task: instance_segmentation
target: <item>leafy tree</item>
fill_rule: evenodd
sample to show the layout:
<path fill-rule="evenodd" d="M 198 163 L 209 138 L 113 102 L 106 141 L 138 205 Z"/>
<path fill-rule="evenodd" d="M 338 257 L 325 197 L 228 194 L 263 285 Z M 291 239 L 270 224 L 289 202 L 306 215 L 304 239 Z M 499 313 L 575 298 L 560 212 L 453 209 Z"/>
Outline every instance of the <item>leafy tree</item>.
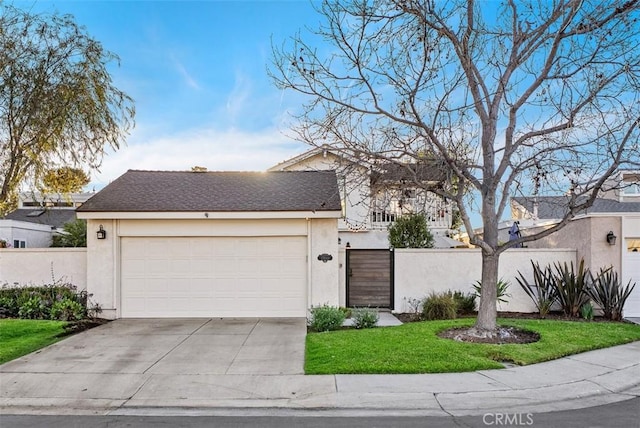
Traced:
<path fill-rule="evenodd" d="M 417 213 L 412 213 L 401 217 L 388 227 L 388 237 L 390 245 L 395 248 L 432 248 L 434 244 L 434 240 L 432 235 L 428 228 L 428 224 L 424 215 Z"/>
<path fill-rule="evenodd" d="M 51 247 L 87 247 L 87 227 L 86 220 L 81 219 L 77 219 L 74 221 L 66 223 L 63 227 L 63 233 L 54 235 Z"/>
<path fill-rule="evenodd" d="M 118 149 L 133 124 L 134 110 L 132 98 L 114 86 L 107 68 L 110 63 L 119 61 L 117 56 L 105 49 L 68 15 L 33 14 L 5 3 L 0 3 L 0 214 L 15 205 L 19 186 L 27 181 L 36 186 L 47 171 L 63 165 L 98 168 L 106 148 Z"/>
<path fill-rule="evenodd" d="M 63 194 L 80 192 L 84 186 L 90 182 L 90 178 L 82 169 L 69 167 L 63 167 L 49 170 L 43 175 L 43 189 L 45 193 L 58 193 Z"/>
<path fill-rule="evenodd" d="M 434 153 L 447 177 L 443 185 L 429 189 L 456 202 L 471 243 L 482 248 L 482 290 L 475 328 L 489 335 L 496 331 L 496 290 L 500 254 L 509 248 L 549 235 L 565 226 L 575 215 L 591 205 L 600 191 L 610 189 L 610 178 L 618 169 L 640 165 L 639 139 L 640 107 L 640 1 L 636 0 L 534 0 L 491 2 L 468 0 L 433 1 L 419 0 L 327 0 L 317 7 L 323 21 L 314 34 L 299 33 L 281 46 L 275 46 L 270 74 L 279 88 L 294 90 L 309 97 L 298 116 L 294 131 L 298 139 L 312 145 L 326 144 L 334 150 L 382 162 L 418 162 L 422 153 Z M 512 195 L 523 194 L 566 194 L 566 213 L 555 226 L 536 234 L 504 243 L 498 242 L 498 226 Z M 473 213 L 481 214 L 483 234 L 475 233 L 470 220 Z M 323 47 L 313 45 L 322 39 Z"/>

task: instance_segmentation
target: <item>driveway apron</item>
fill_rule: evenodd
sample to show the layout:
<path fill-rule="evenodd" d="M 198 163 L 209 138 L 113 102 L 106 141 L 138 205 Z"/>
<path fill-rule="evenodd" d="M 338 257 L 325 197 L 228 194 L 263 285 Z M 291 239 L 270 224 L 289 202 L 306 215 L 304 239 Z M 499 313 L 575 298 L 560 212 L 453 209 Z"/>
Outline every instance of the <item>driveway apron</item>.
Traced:
<path fill-rule="evenodd" d="M 226 319 L 120 319 L 70 337 L 53 345 L 0 366 L 2 390 L 1 397 L 6 404 L 10 401 L 56 398 L 102 400 L 128 400 L 144 390 L 144 386 L 162 380 L 165 386 L 180 378 L 193 380 L 209 378 L 214 379 L 263 376 L 303 374 L 306 326 L 304 318 L 250 318 Z"/>

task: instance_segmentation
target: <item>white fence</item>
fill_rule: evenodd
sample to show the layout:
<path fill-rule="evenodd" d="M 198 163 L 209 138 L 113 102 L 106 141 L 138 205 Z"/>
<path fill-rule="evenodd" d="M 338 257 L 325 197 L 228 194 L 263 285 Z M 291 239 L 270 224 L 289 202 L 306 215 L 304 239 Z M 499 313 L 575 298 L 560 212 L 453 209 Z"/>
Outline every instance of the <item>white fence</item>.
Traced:
<path fill-rule="evenodd" d="M 472 284 L 481 279 L 481 252 L 477 249 L 462 250 L 458 249 L 395 249 L 394 290 L 395 312 L 411 312 L 410 299 L 422 299 L 430 293 L 451 290 L 459 290 L 466 293 L 473 291 Z M 499 277 L 510 282 L 508 302 L 499 304 L 498 311 L 535 312 L 535 306 L 516 281 L 518 271 L 522 272 L 529 281 L 533 282 L 531 260 L 537 261 L 542 266 L 556 262 L 576 262 L 576 251 L 572 249 L 509 249 L 500 256 L 499 269 Z"/>
<path fill-rule="evenodd" d="M 51 284 L 55 281 L 60 281 L 77 286 L 79 290 L 86 289 L 87 281 L 87 263 L 86 248 L 27 248 L 23 249 L 0 249 L 0 286 L 4 284 L 33 285 L 39 286 Z"/>

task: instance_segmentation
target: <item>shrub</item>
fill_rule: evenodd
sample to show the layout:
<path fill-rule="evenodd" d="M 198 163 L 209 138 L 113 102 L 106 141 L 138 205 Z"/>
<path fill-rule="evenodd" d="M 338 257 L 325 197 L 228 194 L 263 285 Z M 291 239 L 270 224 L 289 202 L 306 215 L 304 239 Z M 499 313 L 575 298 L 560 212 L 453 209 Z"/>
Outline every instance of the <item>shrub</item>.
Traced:
<path fill-rule="evenodd" d="M 339 307 L 340 310 L 345 314 L 345 318 L 351 318 L 352 316 L 352 310 L 351 308 L 343 307 Z"/>
<path fill-rule="evenodd" d="M 19 308 L 17 304 L 16 299 L 8 296 L 0 296 L 0 318 L 7 317 L 14 317 L 18 316 L 18 310 Z"/>
<path fill-rule="evenodd" d="M 539 315 L 544 319 L 557 299 L 556 279 L 550 266 L 546 266 L 544 269 L 540 268 L 539 264 L 532 261 L 534 284 L 529 284 L 523 274 L 518 271 L 520 277 L 516 279 L 521 287 L 533 302 L 538 310 Z"/>
<path fill-rule="evenodd" d="M 371 328 L 376 327 L 379 317 L 378 313 L 376 310 L 369 308 L 356 308 L 352 310 L 352 314 L 353 326 L 357 329 Z"/>
<path fill-rule="evenodd" d="M 468 315 L 474 313 L 476 309 L 476 295 L 473 293 L 468 293 L 466 294 L 460 291 L 455 291 L 451 294 L 455 302 L 456 302 L 457 312 L 458 315 Z"/>
<path fill-rule="evenodd" d="M 86 314 L 86 310 L 79 302 L 67 298 L 60 301 L 54 302 L 50 310 L 50 318 L 54 320 L 69 321 L 74 321 L 79 320 L 84 318 Z"/>
<path fill-rule="evenodd" d="M 496 284 L 497 300 L 498 302 L 507 303 L 507 298 L 512 296 L 506 292 L 510 286 L 510 282 L 500 278 Z M 474 297 L 480 298 L 482 283 L 479 279 L 477 282 L 472 285 L 475 290 Z"/>
<path fill-rule="evenodd" d="M 80 219 L 64 224 L 62 232 L 53 236 L 51 247 L 87 247 L 87 227 L 86 220 Z"/>
<path fill-rule="evenodd" d="M 576 273 L 573 263 L 569 265 L 565 264 L 555 263 L 556 277 L 555 285 L 556 289 L 557 299 L 561 306 L 565 315 L 577 317 L 582 306 L 588 302 L 589 297 L 587 291 L 590 285 L 589 281 L 591 277 L 589 270 L 584 265 L 584 259 L 582 259 Z"/>
<path fill-rule="evenodd" d="M 594 317 L 594 310 L 593 306 L 590 302 L 586 302 L 580 309 L 580 313 L 583 319 L 584 319 L 588 321 L 592 321 Z"/>
<path fill-rule="evenodd" d="M 17 286 L 9 287 L 5 285 L 0 289 L 0 316 L 16 316 L 21 318 L 36 319 L 58 319 L 57 315 L 52 316 L 51 311 L 56 303 L 67 301 L 64 306 L 68 308 L 75 308 L 71 312 L 78 314 L 77 307 L 82 308 L 82 316 L 79 318 L 84 318 L 87 314 L 87 309 L 88 296 L 87 292 L 83 290 L 78 292 L 76 287 L 70 284 L 57 282 L 52 285 L 47 285 L 38 287 L 32 286 L 23 287 Z M 57 310 L 61 310 L 62 306 L 58 305 Z M 77 304 L 72 305 L 68 302 L 74 302 Z"/>
<path fill-rule="evenodd" d="M 318 332 L 331 331 L 341 328 L 345 319 L 345 313 L 337 307 L 333 307 L 326 304 L 322 306 L 312 307 L 310 311 L 310 317 L 308 321 L 308 326 L 313 330 Z"/>
<path fill-rule="evenodd" d="M 601 269 L 597 277 L 591 282 L 591 286 L 587 290 L 588 296 L 602 309 L 604 318 L 612 320 L 621 320 L 625 303 L 635 286 L 631 284 L 631 280 L 624 288 L 618 278 L 618 274 L 611 268 L 606 269 Z"/>
<path fill-rule="evenodd" d="M 41 297 L 37 295 L 34 295 L 27 298 L 21 299 L 18 314 L 20 318 L 29 319 L 49 319 L 49 312 L 47 306 Z"/>
<path fill-rule="evenodd" d="M 434 320 L 455 319 L 457 312 L 457 306 L 452 294 L 451 292 L 439 293 L 439 294 L 432 292 L 429 296 L 424 299 L 423 304 L 422 315 L 425 320 Z"/>
<path fill-rule="evenodd" d="M 429 230 L 425 215 L 416 213 L 402 216 L 389 226 L 388 233 L 389 245 L 395 248 L 433 248 L 433 236 Z"/>

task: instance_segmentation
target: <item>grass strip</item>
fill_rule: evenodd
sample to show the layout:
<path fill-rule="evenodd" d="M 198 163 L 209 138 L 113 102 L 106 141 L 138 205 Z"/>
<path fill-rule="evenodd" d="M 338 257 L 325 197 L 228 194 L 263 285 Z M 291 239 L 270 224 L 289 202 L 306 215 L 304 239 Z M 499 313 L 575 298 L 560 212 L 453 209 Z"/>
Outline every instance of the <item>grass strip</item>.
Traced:
<path fill-rule="evenodd" d="M 64 332 L 64 326 L 68 323 L 63 321 L 36 320 L 14 319 L 2 319 L 0 322 L 0 364 L 1 364 L 27 354 L 63 339 L 59 336 Z"/>
<path fill-rule="evenodd" d="M 310 374 L 391 374 L 463 372 L 502 368 L 501 362 L 510 362 L 520 365 L 533 364 L 587 351 L 604 348 L 640 340 L 640 326 L 628 323 L 543 320 L 498 319 L 500 325 L 509 325 L 537 332 L 541 337 L 540 341 L 528 344 L 505 344 L 501 345 L 466 343 L 438 337 L 437 333 L 448 328 L 470 326 L 474 323 L 473 317 L 453 320 L 408 323 L 400 326 L 357 330 L 343 330 L 331 332 L 307 334 L 306 342 L 305 373 Z"/>

